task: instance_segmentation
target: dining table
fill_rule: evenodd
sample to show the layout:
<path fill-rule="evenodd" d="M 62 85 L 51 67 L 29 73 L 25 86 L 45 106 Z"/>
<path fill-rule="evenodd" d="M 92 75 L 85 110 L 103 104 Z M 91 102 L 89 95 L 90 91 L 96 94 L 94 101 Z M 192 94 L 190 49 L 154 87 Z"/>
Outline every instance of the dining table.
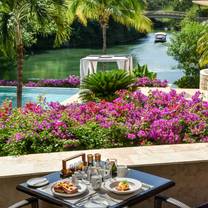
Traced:
<path fill-rule="evenodd" d="M 56 205 L 60 207 L 68 207 L 75 208 L 82 207 L 97 208 L 104 207 L 113 208 L 124 207 L 133 205 L 138 204 L 152 197 L 153 197 L 166 190 L 169 189 L 175 185 L 174 181 L 148 173 L 141 171 L 132 169 L 128 169 L 128 172 L 125 178 L 129 178 L 137 180 L 142 183 L 142 187 L 137 191 L 133 193 L 125 195 L 120 195 L 110 192 L 104 188 L 104 186 L 100 189 L 95 191 L 89 186 L 87 191 L 81 195 L 76 197 L 68 198 L 59 197 L 54 195 L 51 190 L 54 183 L 63 179 L 60 172 L 51 173 L 45 176 L 48 179 L 49 183 L 43 187 L 35 188 L 28 186 L 27 182 L 22 183 L 16 186 L 17 190 L 34 197 L 39 200 L 42 200 L 51 204 Z"/>

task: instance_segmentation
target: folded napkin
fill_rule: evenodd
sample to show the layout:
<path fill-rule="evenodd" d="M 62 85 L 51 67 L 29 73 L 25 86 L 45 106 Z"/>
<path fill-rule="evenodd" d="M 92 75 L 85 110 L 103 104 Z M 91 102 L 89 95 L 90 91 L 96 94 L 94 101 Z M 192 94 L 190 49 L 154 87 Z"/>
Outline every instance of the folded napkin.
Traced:
<path fill-rule="evenodd" d="M 48 179 L 44 177 L 40 177 L 38 178 L 34 178 L 30 179 L 27 181 L 27 185 L 34 187 L 40 187 L 45 185 L 49 183 Z"/>

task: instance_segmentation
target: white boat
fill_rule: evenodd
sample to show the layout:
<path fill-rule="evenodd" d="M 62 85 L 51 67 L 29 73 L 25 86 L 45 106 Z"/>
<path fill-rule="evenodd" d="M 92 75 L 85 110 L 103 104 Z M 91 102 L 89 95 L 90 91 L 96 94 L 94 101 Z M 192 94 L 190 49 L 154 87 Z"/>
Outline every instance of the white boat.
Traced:
<path fill-rule="evenodd" d="M 166 42 L 166 40 L 167 34 L 163 32 L 157 32 L 159 33 L 155 33 L 155 42 Z"/>

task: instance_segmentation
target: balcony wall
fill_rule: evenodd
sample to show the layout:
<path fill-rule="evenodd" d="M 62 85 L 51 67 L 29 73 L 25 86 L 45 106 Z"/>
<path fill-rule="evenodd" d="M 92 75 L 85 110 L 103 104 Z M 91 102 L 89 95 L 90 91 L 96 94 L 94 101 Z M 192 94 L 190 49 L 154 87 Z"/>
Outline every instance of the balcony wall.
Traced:
<path fill-rule="evenodd" d="M 142 147 L 112 149 L 85 151 L 87 153 L 101 152 L 103 159 L 112 158 L 118 158 L 119 164 L 126 164 L 133 168 L 171 179 L 176 182 L 176 186 L 163 194 L 173 196 L 187 203 L 192 206 L 208 201 L 208 179 L 207 175 L 208 169 L 208 144 L 186 144 L 184 145 L 166 145 Z M 79 152 L 62 152 L 60 153 L 40 154 L 15 157 L 4 157 L 0 158 L 0 183 L 1 187 L 0 202 L 0 207 L 5 208 L 14 203 L 20 200 L 28 197 L 28 196 L 17 191 L 16 190 L 16 185 L 32 177 L 44 175 L 51 172 L 56 171 L 61 169 L 61 160 Z M 152 199 L 134 207 L 149 208 L 153 207 Z M 41 207 L 51 207 L 53 206 L 41 202 Z"/>

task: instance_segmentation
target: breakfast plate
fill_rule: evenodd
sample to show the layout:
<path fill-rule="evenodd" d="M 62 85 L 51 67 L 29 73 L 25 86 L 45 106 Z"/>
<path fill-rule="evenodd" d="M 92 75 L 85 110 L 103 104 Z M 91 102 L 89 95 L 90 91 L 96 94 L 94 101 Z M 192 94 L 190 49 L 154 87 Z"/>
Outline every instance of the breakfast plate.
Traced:
<path fill-rule="evenodd" d="M 130 194 L 135 192 L 142 188 L 142 183 L 140 181 L 130 178 L 119 178 L 121 177 L 110 180 L 106 182 L 105 183 L 105 187 L 107 190 L 116 194 L 120 194 L 124 195 L 125 194 Z"/>
<path fill-rule="evenodd" d="M 53 184 L 51 188 L 52 193 L 56 196 L 67 197 L 73 197 L 78 196 L 82 194 L 87 190 L 87 186 L 83 183 L 81 181 L 78 185 L 74 185 L 70 180 L 60 180 Z"/>

